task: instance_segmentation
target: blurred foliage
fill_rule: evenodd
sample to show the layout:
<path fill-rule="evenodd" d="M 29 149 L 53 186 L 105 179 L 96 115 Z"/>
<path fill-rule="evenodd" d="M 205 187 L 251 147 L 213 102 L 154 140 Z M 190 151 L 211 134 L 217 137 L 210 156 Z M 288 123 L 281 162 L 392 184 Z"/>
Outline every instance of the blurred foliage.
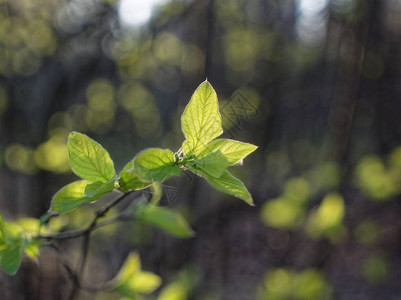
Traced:
<path fill-rule="evenodd" d="M 279 300 L 291 299 L 302 300 L 317 300 L 332 299 L 333 290 L 331 286 L 324 277 L 318 270 L 310 269 L 298 273 L 288 269 L 281 268 L 269 270 L 264 277 L 263 281 L 258 290 L 258 299 L 263 300 L 268 300 L 272 299 Z"/>

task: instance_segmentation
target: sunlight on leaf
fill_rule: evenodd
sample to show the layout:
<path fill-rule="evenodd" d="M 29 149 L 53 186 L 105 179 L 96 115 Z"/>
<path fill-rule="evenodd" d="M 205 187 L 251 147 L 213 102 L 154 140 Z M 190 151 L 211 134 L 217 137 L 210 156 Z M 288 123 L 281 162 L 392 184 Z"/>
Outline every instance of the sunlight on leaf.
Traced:
<path fill-rule="evenodd" d="M 77 132 L 73 132 L 69 134 L 68 143 L 68 154 L 71 168 L 75 174 L 88 181 L 89 182 L 94 182 L 98 181 L 102 182 L 106 182 L 115 176 L 114 164 L 106 150 L 98 143 L 83 134 Z"/>
<path fill-rule="evenodd" d="M 196 169 L 192 167 L 188 167 L 191 171 L 205 178 L 212 186 L 221 191 L 228 194 L 239 198 L 243 200 L 249 204 L 249 205 L 253 206 L 253 200 L 251 195 L 241 180 L 232 175 L 229 171 L 226 170 L 221 177 L 217 178 L 213 177 L 209 175 L 205 172 L 200 169 Z"/>
<path fill-rule="evenodd" d="M 192 96 L 181 117 L 181 127 L 186 139 L 182 146 L 183 151 L 186 156 L 194 154 L 198 154 L 205 148 L 208 143 L 219 136 L 223 133 L 221 118 L 218 107 L 218 101 L 216 93 L 208 81 L 204 81 L 197 89 Z"/>
<path fill-rule="evenodd" d="M 134 164 L 133 160 L 126 164 L 126 165 L 120 173 L 119 176 L 119 182 L 120 186 L 124 192 L 127 192 L 131 190 L 137 190 L 142 189 L 148 187 L 151 183 L 141 181 L 138 177 L 134 171 Z"/>
<path fill-rule="evenodd" d="M 130 253 L 123 265 L 120 271 L 117 275 L 114 280 L 116 285 L 115 290 L 119 291 L 123 296 L 130 297 L 136 297 L 136 293 L 144 294 L 148 294 L 152 292 L 160 286 L 161 282 L 161 278 L 153 273 L 141 271 L 141 264 L 139 256 L 137 253 Z"/>
<path fill-rule="evenodd" d="M 166 149 L 154 148 L 150 148 L 138 154 L 134 160 L 134 170 L 140 179 L 151 182 L 156 181 L 162 181 L 166 180 L 172 176 L 181 174 L 180 168 L 175 164 L 175 159 L 174 155 L 170 150 Z"/>
<path fill-rule="evenodd" d="M 215 151 L 220 150 L 225 157 L 228 161 L 230 165 L 234 165 L 239 163 L 247 156 L 256 150 L 258 147 L 254 145 L 248 143 L 244 143 L 239 141 L 227 139 L 216 139 L 208 144 L 204 150 L 200 153 L 198 157 L 203 157 Z"/>
<path fill-rule="evenodd" d="M 218 178 L 222 176 L 226 169 L 230 165 L 227 159 L 219 149 L 217 151 L 210 153 L 203 157 L 198 159 L 193 160 L 186 164 L 194 169 L 200 169 L 209 175 L 213 177 Z"/>
<path fill-rule="evenodd" d="M 51 205 L 50 210 L 60 213 L 64 213 L 69 211 L 75 208 L 81 204 L 87 202 L 94 201 L 93 199 L 88 197 L 84 195 L 85 189 L 88 183 L 85 179 L 80 181 L 76 181 L 64 187 L 57 192 L 53 197 Z"/>
<path fill-rule="evenodd" d="M 89 184 L 85 187 L 84 194 L 86 196 L 90 198 L 98 198 L 103 195 L 109 193 L 114 190 L 115 178 L 113 178 L 108 181 L 104 183 L 99 181 L 94 182 Z"/>

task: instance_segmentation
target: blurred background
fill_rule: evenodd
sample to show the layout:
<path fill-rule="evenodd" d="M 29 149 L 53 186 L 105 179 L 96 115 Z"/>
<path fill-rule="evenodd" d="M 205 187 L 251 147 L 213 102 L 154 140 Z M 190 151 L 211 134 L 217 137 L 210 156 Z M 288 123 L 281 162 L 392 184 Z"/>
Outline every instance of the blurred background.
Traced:
<path fill-rule="evenodd" d="M 86 280 L 91 286 L 113 278 L 130 250 L 141 255 L 143 269 L 161 275 L 163 286 L 145 299 L 171 300 L 336 299 L 401 299 L 401 28 L 401 0 L 108 0 L 0 0 L 0 212 L 8 220 L 24 217 L 38 217 L 48 210 L 52 195 L 61 187 L 77 178 L 69 169 L 66 148 L 68 132 L 75 130 L 85 133 L 108 149 L 118 170 L 138 152 L 148 147 L 179 148 L 183 139 L 180 127 L 180 116 L 196 87 L 207 78 L 218 93 L 225 137 L 259 145 L 258 150 L 245 160 L 244 166 L 234 168 L 233 173 L 244 181 L 254 197 L 255 207 L 214 190 L 200 178 L 186 174 L 165 182 L 161 203 L 184 214 L 197 234 L 194 238 L 182 240 L 138 223 L 126 223 L 97 231 L 91 244 Z M 15 277 L 0 274 L 0 299 L 64 299 L 69 285 L 69 277 L 52 249 L 43 248 L 38 264 L 26 259 Z M 54 226 L 76 228 L 86 224 L 93 213 L 92 205 L 88 205 L 69 214 Z M 59 245 L 73 265 L 79 255 L 79 243 L 64 242 Z M 79 299 L 116 299 L 114 295 L 99 294 L 83 291 Z"/>

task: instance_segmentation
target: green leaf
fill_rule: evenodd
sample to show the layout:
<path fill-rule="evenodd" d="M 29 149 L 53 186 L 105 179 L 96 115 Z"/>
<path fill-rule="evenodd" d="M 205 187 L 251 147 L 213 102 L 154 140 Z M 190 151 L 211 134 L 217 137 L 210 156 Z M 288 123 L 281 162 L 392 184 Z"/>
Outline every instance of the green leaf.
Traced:
<path fill-rule="evenodd" d="M 157 181 L 163 181 L 175 175 L 179 175 L 181 171 L 179 167 L 175 163 L 175 158 L 173 153 L 169 149 L 150 148 L 138 154 L 134 160 L 134 170 L 138 177 L 142 180 L 150 182 Z"/>
<path fill-rule="evenodd" d="M 114 165 L 108 153 L 100 144 L 83 134 L 77 132 L 73 132 L 69 134 L 67 149 L 68 147 L 68 155 L 71 168 L 75 174 L 91 183 L 97 181 L 106 182 L 115 177 Z"/>
<path fill-rule="evenodd" d="M 153 273 L 149 272 L 141 272 L 133 276 L 129 282 L 130 287 L 136 292 L 140 293 L 141 294 L 149 294 L 151 293 L 160 286 L 161 282 L 161 278 L 157 275 Z"/>
<path fill-rule="evenodd" d="M 220 150 L 216 151 L 208 154 L 201 158 L 190 161 L 185 165 L 192 167 L 192 169 L 200 169 L 205 172 L 209 175 L 217 178 L 223 175 L 224 172 L 229 165 L 229 162 Z"/>
<path fill-rule="evenodd" d="M 190 237 L 194 235 L 194 234 L 187 222 L 185 220 L 180 214 L 169 209 L 151 205 L 142 204 L 136 208 L 137 217 L 139 221 L 140 220 L 158 227 L 172 234 L 177 237 L 184 238 Z"/>
<path fill-rule="evenodd" d="M 83 203 L 88 202 L 95 201 L 95 199 L 85 196 L 84 192 L 86 187 L 88 183 L 85 179 L 80 181 L 76 181 L 64 187 L 57 192 L 53 197 L 51 205 L 50 210 L 60 213 L 64 213 L 72 210 Z"/>
<path fill-rule="evenodd" d="M 116 277 L 117 284 L 121 284 L 129 280 L 132 275 L 137 273 L 141 271 L 141 264 L 140 259 L 138 254 L 134 252 L 133 252 L 128 255 L 128 256 L 125 261 Z"/>
<path fill-rule="evenodd" d="M 206 179 L 213 186 L 217 189 L 225 193 L 232 195 L 241 199 L 248 203 L 249 205 L 253 206 L 253 200 L 251 195 L 241 180 L 232 175 L 229 171 L 226 170 L 221 177 L 217 178 L 211 176 L 199 169 L 194 169 L 190 167 L 189 169 L 195 173 L 200 175 Z"/>
<path fill-rule="evenodd" d="M 132 159 L 123 169 L 120 173 L 119 176 L 119 182 L 120 186 L 124 192 L 127 192 L 131 190 L 139 190 L 147 187 L 152 184 L 148 182 L 144 182 L 140 180 L 134 171 L 134 163 Z"/>
<path fill-rule="evenodd" d="M 86 186 L 84 191 L 84 195 L 90 198 L 94 198 L 98 199 L 101 196 L 111 192 L 114 190 L 115 178 L 111 179 L 105 183 L 98 181 L 91 183 Z"/>
<path fill-rule="evenodd" d="M 204 150 L 200 153 L 198 157 L 204 157 L 218 150 L 220 150 L 225 157 L 228 161 L 230 165 L 241 163 L 242 160 L 251 153 L 255 151 L 258 147 L 254 145 L 248 143 L 244 143 L 239 141 L 227 139 L 218 139 L 209 143 Z"/>
<path fill-rule="evenodd" d="M 135 297 L 137 293 L 148 294 L 152 292 L 161 285 L 161 278 L 154 274 L 149 272 L 145 272 L 141 270 L 141 265 L 139 255 L 136 253 L 130 253 L 124 263 L 115 279 L 116 287 L 115 289 L 123 295 L 127 297 Z"/>
<path fill-rule="evenodd" d="M 186 139 L 182 145 L 182 149 L 185 155 L 188 156 L 194 154 L 198 154 L 205 148 L 208 143 L 223 133 L 221 118 L 218 107 L 218 101 L 216 93 L 208 81 L 204 81 L 197 89 L 192 96 L 181 117 L 181 127 Z"/>
<path fill-rule="evenodd" d="M 30 258 L 35 260 L 38 258 L 39 254 L 39 248 L 40 244 L 39 241 L 36 240 L 32 240 L 26 247 L 24 251 L 26 255 L 30 257 Z"/>
<path fill-rule="evenodd" d="M 19 239 L 14 240 L 12 244 L 9 244 L 7 248 L 4 250 L 0 252 L 0 264 L 3 269 L 7 274 L 11 275 L 15 275 L 18 270 L 21 263 L 22 256 L 24 251 L 23 242 L 22 238 L 17 238 Z"/>

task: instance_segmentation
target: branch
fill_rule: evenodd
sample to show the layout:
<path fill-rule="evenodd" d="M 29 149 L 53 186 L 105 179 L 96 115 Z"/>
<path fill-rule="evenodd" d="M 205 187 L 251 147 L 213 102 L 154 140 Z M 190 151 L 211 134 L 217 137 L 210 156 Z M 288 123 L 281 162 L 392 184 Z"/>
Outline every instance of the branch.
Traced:
<path fill-rule="evenodd" d="M 96 215 L 89 226 L 85 229 L 77 231 L 61 232 L 54 235 L 40 235 L 36 236 L 36 238 L 49 241 L 50 240 L 56 240 L 71 239 L 80 237 L 85 236 L 89 234 L 96 229 L 100 227 L 109 224 L 106 222 L 114 221 L 113 222 L 124 221 L 128 219 L 124 216 L 119 216 L 111 220 L 105 221 L 98 224 L 98 220 L 102 217 L 112 208 L 132 194 L 133 190 L 129 192 L 125 193 L 118 197 L 114 200 L 100 208 L 96 213 Z"/>

